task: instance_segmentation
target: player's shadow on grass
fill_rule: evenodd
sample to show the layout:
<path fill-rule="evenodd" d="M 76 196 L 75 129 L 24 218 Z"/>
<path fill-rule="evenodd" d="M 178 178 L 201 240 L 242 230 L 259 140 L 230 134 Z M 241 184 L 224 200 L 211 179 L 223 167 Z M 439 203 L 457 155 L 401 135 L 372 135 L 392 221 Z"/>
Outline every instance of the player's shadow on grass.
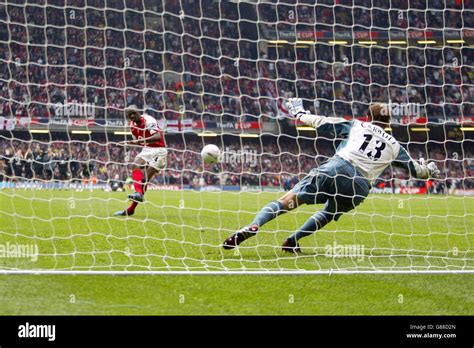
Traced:
<path fill-rule="evenodd" d="M 370 250 L 370 253 L 363 253 L 347 254 L 341 253 L 337 254 L 329 253 L 325 247 L 301 247 L 302 253 L 295 254 L 283 251 L 280 246 L 276 246 L 264 244 L 262 245 L 255 245 L 241 246 L 235 251 L 221 251 L 225 259 L 234 259 L 239 256 L 244 261 L 256 261 L 281 259 L 283 257 L 289 258 L 293 257 L 298 258 L 318 258 L 330 260 L 346 260 L 363 259 L 364 261 L 382 259 L 387 261 L 402 258 L 420 258 L 422 259 L 429 256 L 443 258 L 449 258 L 448 251 L 444 252 L 436 252 L 432 251 L 422 252 L 401 253 L 395 254 L 390 251 L 374 250 Z"/>

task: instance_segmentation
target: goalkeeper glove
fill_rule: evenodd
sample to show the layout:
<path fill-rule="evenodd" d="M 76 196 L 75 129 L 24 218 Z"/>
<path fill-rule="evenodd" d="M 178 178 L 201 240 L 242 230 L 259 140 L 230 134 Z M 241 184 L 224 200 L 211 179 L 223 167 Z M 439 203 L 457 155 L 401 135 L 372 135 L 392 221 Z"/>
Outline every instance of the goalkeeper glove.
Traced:
<path fill-rule="evenodd" d="M 432 178 L 439 178 L 440 176 L 440 171 L 434 162 L 427 162 L 427 164 L 423 158 L 420 158 L 419 162 L 423 172 L 424 172 L 428 175 L 425 175 Z"/>
<path fill-rule="evenodd" d="M 286 103 L 286 105 L 288 109 L 290 115 L 299 119 L 302 115 L 307 114 L 310 112 L 306 110 L 305 110 L 303 106 L 303 102 L 301 98 L 290 98 Z"/>

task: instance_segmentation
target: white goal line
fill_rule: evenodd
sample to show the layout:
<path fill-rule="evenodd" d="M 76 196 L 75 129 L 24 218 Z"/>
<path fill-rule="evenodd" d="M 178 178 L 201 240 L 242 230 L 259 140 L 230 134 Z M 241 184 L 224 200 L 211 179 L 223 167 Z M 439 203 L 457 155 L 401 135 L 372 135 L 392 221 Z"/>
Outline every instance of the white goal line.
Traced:
<path fill-rule="evenodd" d="M 324 275 L 343 274 L 347 275 L 364 274 L 377 274 L 381 275 L 392 274 L 474 274 L 474 269 L 458 270 L 356 270 L 358 271 L 330 269 L 332 270 L 312 270 L 264 271 L 244 271 L 240 270 L 222 271 L 90 271 L 40 270 L 0 270 L 0 275 L 108 275 L 112 276 L 143 275 L 219 275 L 283 275 Z"/>

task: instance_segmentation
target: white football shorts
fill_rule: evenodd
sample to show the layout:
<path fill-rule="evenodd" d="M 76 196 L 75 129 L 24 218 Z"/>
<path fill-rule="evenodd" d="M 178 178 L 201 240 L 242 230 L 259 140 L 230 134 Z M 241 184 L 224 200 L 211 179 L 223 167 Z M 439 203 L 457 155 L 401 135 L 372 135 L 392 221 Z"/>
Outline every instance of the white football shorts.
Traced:
<path fill-rule="evenodd" d="M 160 147 L 144 147 L 140 153 L 135 157 L 143 159 L 146 162 L 148 166 L 152 167 L 158 170 L 162 169 L 166 167 L 167 159 L 167 152 L 166 148 Z"/>

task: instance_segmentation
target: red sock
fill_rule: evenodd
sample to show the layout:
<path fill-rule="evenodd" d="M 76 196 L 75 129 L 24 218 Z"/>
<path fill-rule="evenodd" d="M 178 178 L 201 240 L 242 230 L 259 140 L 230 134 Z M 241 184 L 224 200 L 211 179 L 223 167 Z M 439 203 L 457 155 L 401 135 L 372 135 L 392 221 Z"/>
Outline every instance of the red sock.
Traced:
<path fill-rule="evenodd" d="M 143 194 L 143 186 L 142 182 L 143 178 L 143 174 L 142 170 L 138 169 L 132 171 L 132 178 L 134 182 L 134 185 L 135 191 L 140 193 Z"/>
<path fill-rule="evenodd" d="M 127 209 L 127 214 L 131 215 L 132 214 L 133 214 L 135 209 L 138 204 L 138 202 L 133 201 L 129 207 Z"/>

